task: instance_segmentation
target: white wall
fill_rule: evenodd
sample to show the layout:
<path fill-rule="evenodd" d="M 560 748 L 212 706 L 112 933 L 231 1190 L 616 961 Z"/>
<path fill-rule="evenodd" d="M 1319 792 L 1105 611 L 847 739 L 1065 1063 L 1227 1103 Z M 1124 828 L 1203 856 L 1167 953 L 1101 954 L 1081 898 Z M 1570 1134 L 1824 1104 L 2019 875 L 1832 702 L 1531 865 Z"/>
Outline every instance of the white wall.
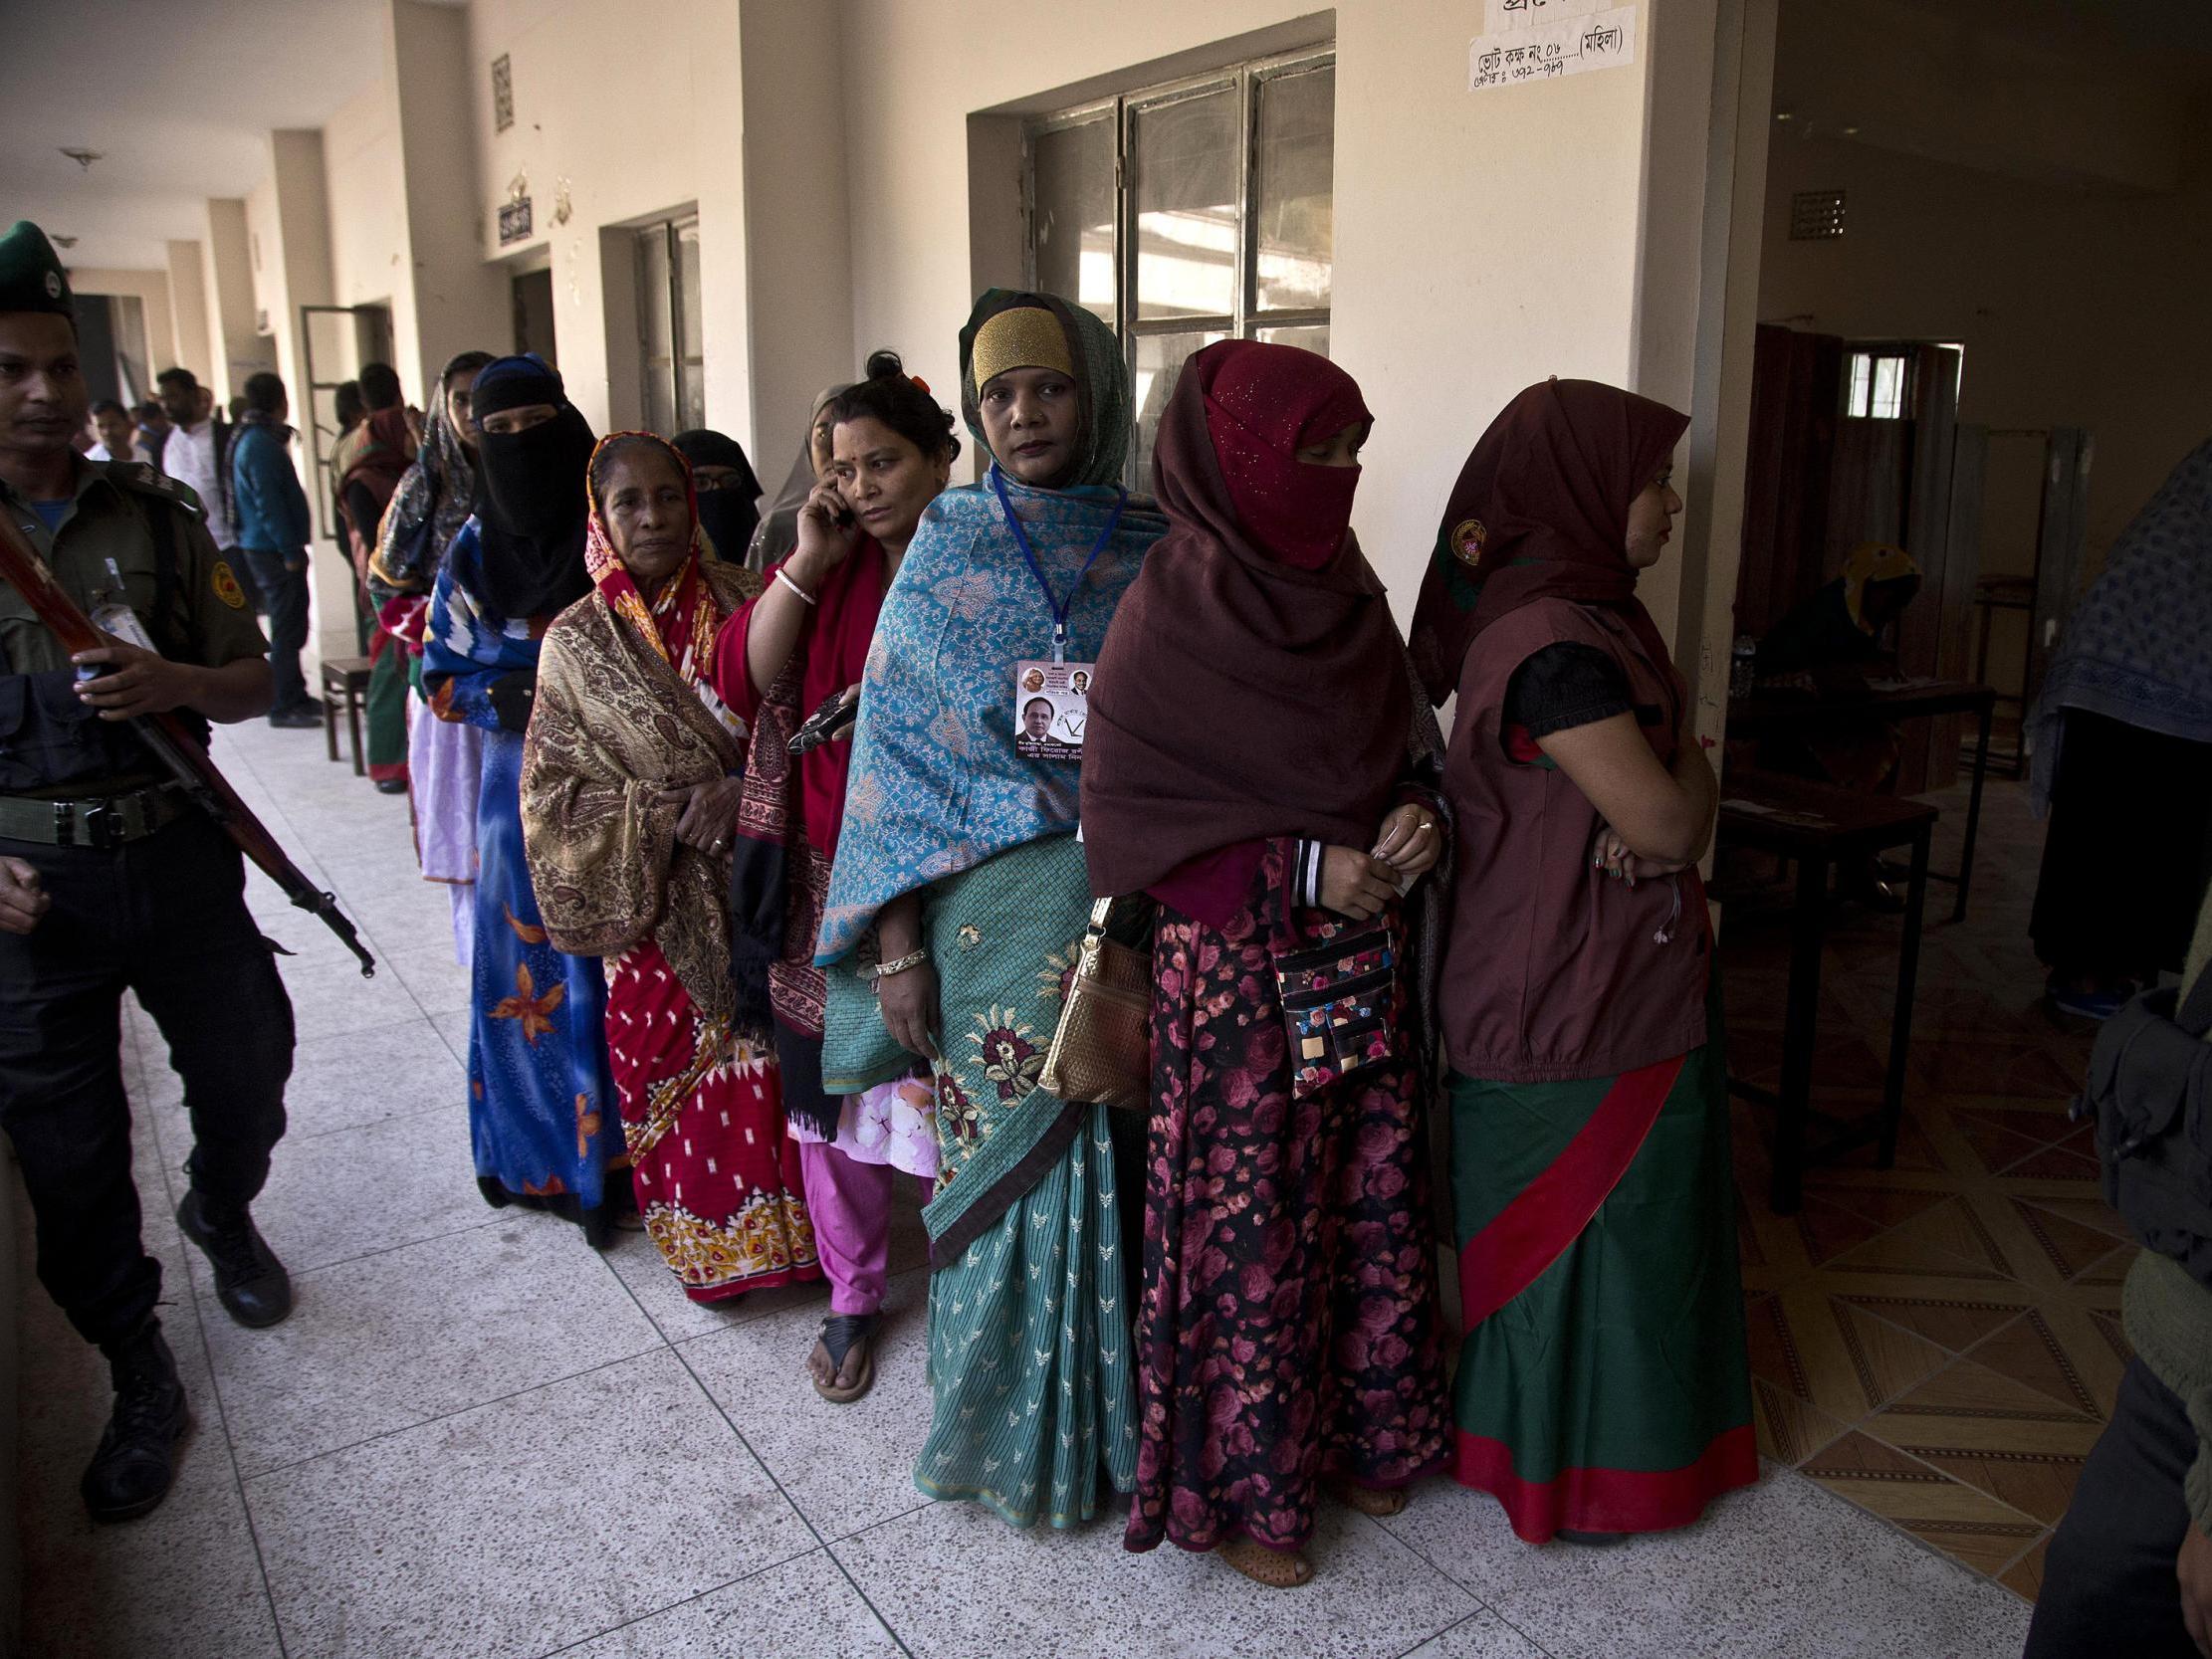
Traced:
<path fill-rule="evenodd" d="M 1518 389 L 1549 374 L 1633 381 L 1640 211 L 1648 91 L 1643 70 L 1629 67 L 1472 95 L 1466 90 L 1468 40 L 1482 28 L 1482 7 L 1467 0 L 1359 0 L 1317 17 L 1306 38 L 1336 38 L 1335 269 L 1331 355 L 1359 379 L 1376 419 L 1355 518 L 1363 544 L 1409 616 L 1446 498 L 1469 449 L 1496 412 Z M 1137 0 L 1054 11 L 1049 29 L 1016 23 L 999 6 L 962 0 L 917 7 L 898 0 L 850 0 L 844 9 L 843 80 L 854 285 L 852 354 L 891 344 L 951 402 L 957 386 L 957 333 L 981 285 L 1018 279 L 1019 270 L 971 270 L 968 114 L 1105 77 L 1136 87 L 1134 60 L 1158 61 L 1300 18 L 1296 0 Z M 1689 393 L 1686 353 L 1676 368 L 1681 384 L 1646 388 L 1682 402 Z"/>
<path fill-rule="evenodd" d="M 386 305 L 392 310 L 393 357 L 409 399 L 419 406 L 423 393 L 415 367 L 419 357 L 401 150 L 396 86 L 388 75 L 380 77 L 332 115 L 322 130 L 331 284 L 329 303 L 341 306 Z"/>
<path fill-rule="evenodd" d="M 633 391 L 609 353 L 636 353 L 631 319 L 619 314 L 610 340 L 602 240 L 620 260 L 622 240 L 602 233 L 697 206 L 702 224 L 708 421 L 750 443 L 743 229 L 744 134 L 739 0 L 706 0 L 653 12 L 649 31 L 635 14 L 589 0 L 479 0 L 470 8 L 469 40 L 482 258 L 506 258 L 541 251 L 551 254 L 560 368 L 571 398 L 596 428 L 637 417 Z M 526 180 L 534 206 L 533 236 L 507 249 L 497 245 L 497 210 L 517 176 Z M 511 59 L 517 120 L 508 132 L 495 131 L 488 66 L 502 53 Z M 568 218 L 555 222 L 565 189 Z"/>

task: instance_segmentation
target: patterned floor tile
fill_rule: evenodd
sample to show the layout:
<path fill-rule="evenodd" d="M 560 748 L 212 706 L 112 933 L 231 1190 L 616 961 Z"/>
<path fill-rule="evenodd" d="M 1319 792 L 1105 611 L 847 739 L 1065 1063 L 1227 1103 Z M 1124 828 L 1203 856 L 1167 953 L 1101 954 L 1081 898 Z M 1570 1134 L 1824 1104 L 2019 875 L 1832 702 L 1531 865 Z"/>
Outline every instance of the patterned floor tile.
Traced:
<path fill-rule="evenodd" d="M 1972 1359 L 1962 1359 L 1921 1383 L 1867 1420 L 1863 1431 L 2050 1526 L 2063 1515 L 2083 1463 L 2104 1424 L 2092 1404 L 2069 1407 Z"/>
<path fill-rule="evenodd" d="M 2018 784 L 1993 783 L 1987 799 L 1973 908 L 1963 927 L 1932 919 L 1923 945 L 1898 1153 L 1890 1169 L 1875 1169 L 1869 1148 L 1808 1169 L 1800 1211 L 1786 1218 L 1768 1212 L 1772 1118 L 1739 1103 L 1735 1114 L 1739 1222 L 1761 1450 L 2031 1600 L 2039 1590 L 2050 1526 L 2064 1512 L 2084 1458 L 2101 1430 L 2130 1351 L 2120 1316 L 2120 1289 L 2136 1248 L 2102 1198 L 2094 1130 L 2068 1116 L 2097 1031 L 2050 1010 L 2027 932 L 2043 838 Z M 1824 964 L 1816 1076 L 1823 1106 L 1850 1111 L 1872 1105 L 1870 1059 L 1886 1054 L 1897 924 L 1845 905 L 1836 912 Z M 1778 1075 L 1790 946 L 1786 890 L 1768 889 L 1753 902 L 1731 901 L 1721 950 L 1734 1056 L 1771 1082 Z M 1939 795 L 1937 867 L 1956 857 L 1963 790 Z"/>
<path fill-rule="evenodd" d="M 2002 1568 L 2044 1528 L 1985 1493 L 1861 1431 L 1850 1432 L 1806 1463 L 1800 1471 L 1824 1487 L 1877 1514 L 1985 1574 Z"/>

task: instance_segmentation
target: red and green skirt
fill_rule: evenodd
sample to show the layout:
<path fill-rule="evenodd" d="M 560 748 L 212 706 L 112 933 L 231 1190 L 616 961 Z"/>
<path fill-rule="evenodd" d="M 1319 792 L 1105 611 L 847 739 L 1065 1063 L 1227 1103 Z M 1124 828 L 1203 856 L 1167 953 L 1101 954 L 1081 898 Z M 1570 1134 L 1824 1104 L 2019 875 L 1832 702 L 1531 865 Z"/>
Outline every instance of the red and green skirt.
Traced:
<path fill-rule="evenodd" d="M 1456 1479 L 1498 1498 L 1519 1537 L 1541 1544 L 1560 1531 L 1640 1534 L 1693 1523 L 1715 1497 L 1758 1477 L 1735 1230 L 1725 1072 L 1716 1024 L 1707 1044 L 1683 1056 L 1613 1077 L 1543 1084 L 1505 1084 L 1451 1075 L 1452 1174 L 1464 1337 L 1454 1393 Z"/>

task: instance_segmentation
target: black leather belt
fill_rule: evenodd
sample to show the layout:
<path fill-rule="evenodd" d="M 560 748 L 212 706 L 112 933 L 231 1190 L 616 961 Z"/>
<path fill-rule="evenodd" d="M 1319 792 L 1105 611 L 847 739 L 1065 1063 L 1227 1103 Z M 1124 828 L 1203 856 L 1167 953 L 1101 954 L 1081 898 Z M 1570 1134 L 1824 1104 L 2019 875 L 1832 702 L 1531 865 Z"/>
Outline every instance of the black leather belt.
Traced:
<path fill-rule="evenodd" d="M 191 810 L 179 791 L 166 786 L 155 786 L 109 797 L 63 800 L 0 795 L 0 838 L 65 847 L 109 849 L 148 837 Z"/>

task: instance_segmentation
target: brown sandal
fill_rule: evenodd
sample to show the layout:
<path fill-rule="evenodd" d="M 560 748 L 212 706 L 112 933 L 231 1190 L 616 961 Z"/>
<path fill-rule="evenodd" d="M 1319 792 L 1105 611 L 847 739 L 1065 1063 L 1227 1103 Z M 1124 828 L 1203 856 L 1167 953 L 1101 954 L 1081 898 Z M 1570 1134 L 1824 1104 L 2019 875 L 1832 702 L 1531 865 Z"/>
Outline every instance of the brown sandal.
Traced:
<path fill-rule="evenodd" d="M 818 1345 L 830 1360 L 832 1380 L 827 1384 L 809 1374 L 809 1380 L 822 1398 L 833 1404 L 852 1403 L 868 1392 L 874 1380 L 872 1334 L 877 1315 L 831 1315 L 824 1320 Z M 861 1368 L 849 1387 L 835 1382 L 855 1345 L 861 1347 Z"/>
<path fill-rule="evenodd" d="M 1409 1494 L 1405 1488 L 1370 1488 L 1342 1482 L 1333 1488 L 1334 1496 L 1345 1505 L 1361 1514 L 1378 1519 L 1394 1517 L 1404 1512 L 1409 1502 Z"/>
<path fill-rule="evenodd" d="M 1309 1582 L 1315 1573 L 1311 1562 L 1299 1552 L 1274 1550 L 1247 1537 L 1241 1537 L 1217 1547 L 1215 1554 L 1239 1573 L 1266 1587 L 1281 1588 L 1299 1587 Z"/>

